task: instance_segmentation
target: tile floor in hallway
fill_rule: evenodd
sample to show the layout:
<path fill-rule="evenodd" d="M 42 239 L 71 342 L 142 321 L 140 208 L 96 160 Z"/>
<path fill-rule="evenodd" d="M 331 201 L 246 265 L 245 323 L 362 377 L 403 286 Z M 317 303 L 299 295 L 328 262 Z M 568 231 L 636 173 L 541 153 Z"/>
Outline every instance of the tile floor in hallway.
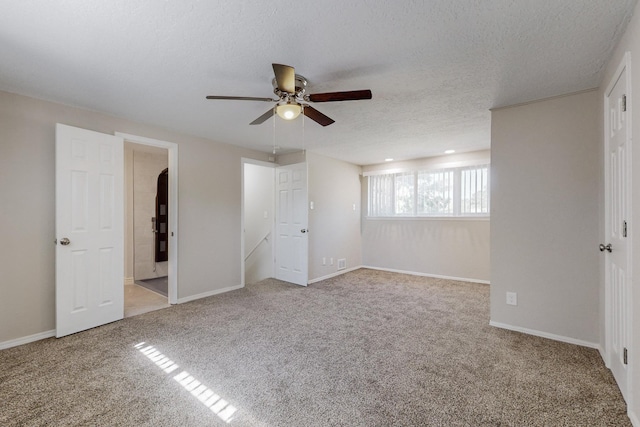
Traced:
<path fill-rule="evenodd" d="M 125 302 L 124 317 L 129 317 L 164 308 L 170 307 L 167 297 L 161 295 L 136 284 L 125 285 L 125 291 L 124 298 Z"/>

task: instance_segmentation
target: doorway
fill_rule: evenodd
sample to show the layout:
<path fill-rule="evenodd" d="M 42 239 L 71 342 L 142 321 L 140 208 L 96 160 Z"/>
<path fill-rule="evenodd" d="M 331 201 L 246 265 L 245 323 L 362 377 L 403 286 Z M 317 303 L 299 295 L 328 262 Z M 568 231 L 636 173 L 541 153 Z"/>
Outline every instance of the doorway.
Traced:
<path fill-rule="evenodd" d="M 307 163 L 301 163 L 279 166 L 274 164 L 242 158 L 242 200 L 241 215 L 242 219 L 241 248 L 241 278 L 243 286 L 271 277 L 302 286 L 308 286 L 308 248 Z"/>
<path fill-rule="evenodd" d="M 168 303 L 177 304 L 178 288 L 177 278 L 178 252 L 178 148 L 177 144 L 118 132 L 110 135 L 57 123 L 56 128 L 56 198 L 56 338 L 122 319 L 124 314 L 124 252 L 125 228 L 124 141 L 163 148 L 168 151 L 168 273 Z"/>
<path fill-rule="evenodd" d="M 273 238 L 275 194 L 274 189 L 274 164 L 247 159 L 243 159 L 243 180 L 242 188 L 243 192 L 242 205 L 242 256 L 243 264 L 242 271 L 244 284 L 251 284 L 256 283 L 264 279 L 274 277 L 274 251 Z"/>
<path fill-rule="evenodd" d="M 125 140 L 124 148 L 125 180 L 125 263 L 124 317 L 129 317 L 164 308 L 169 307 L 168 290 L 168 152 L 166 148 L 134 143 Z"/>

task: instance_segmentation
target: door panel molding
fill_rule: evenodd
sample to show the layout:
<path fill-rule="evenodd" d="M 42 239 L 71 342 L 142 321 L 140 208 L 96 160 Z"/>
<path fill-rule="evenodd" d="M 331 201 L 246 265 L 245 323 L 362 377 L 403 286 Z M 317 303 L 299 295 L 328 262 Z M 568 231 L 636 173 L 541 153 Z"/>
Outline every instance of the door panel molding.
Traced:
<path fill-rule="evenodd" d="M 56 336 L 60 337 L 122 319 L 124 308 L 124 169 L 123 138 L 56 123 L 56 238 L 58 243 L 56 247 Z"/>
<path fill-rule="evenodd" d="M 607 87 L 604 96 L 604 183 L 605 196 L 604 217 L 604 246 L 611 244 L 612 252 L 603 251 L 605 270 L 604 274 L 605 286 L 605 324 L 604 355 L 606 366 L 611 370 L 626 401 L 630 402 L 630 385 L 632 377 L 632 366 L 626 363 L 626 353 L 632 351 L 632 304 L 631 300 L 632 256 L 632 233 L 626 233 L 626 224 L 631 218 L 632 178 L 631 167 L 632 163 L 631 112 L 631 54 L 627 52 Z"/>
<path fill-rule="evenodd" d="M 276 178 L 275 189 L 277 193 L 276 198 L 276 215 L 275 236 L 276 256 L 275 275 L 277 279 L 307 287 L 308 281 L 308 209 L 307 162 L 283 166 L 276 168 Z"/>

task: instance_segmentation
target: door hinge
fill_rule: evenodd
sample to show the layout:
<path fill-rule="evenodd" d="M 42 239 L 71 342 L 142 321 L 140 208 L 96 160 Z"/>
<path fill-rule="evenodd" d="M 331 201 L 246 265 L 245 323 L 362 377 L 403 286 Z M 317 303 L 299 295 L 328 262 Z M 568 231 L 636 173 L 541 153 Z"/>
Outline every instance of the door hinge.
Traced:
<path fill-rule="evenodd" d="M 627 99 L 626 94 L 622 96 L 622 111 L 625 112 L 627 111 Z"/>
<path fill-rule="evenodd" d="M 623 221 L 622 233 L 623 237 L 627 237 L 627 221 Z"/>
<path fill-rule="evenodd" d="M 624 348 L 623 351 L 623 362 L 626 366 L 628 363 L 628 353 L 627 348 Z"/>

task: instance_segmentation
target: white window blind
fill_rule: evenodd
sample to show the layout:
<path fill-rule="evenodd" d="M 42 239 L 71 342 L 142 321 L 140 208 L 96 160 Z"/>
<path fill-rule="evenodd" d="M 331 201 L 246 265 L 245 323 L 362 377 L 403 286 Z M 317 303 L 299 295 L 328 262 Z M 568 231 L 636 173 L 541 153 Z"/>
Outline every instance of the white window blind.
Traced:
<path fill-rule="evenodd" d="M 461 215 L 468 215 L 485 214 L 489 212 L 489 202 L 488 171 L 488 167 L 483 166 L 465 168 L 461 170 Z"/>
<path fill-rule="evenodd" d="M 451 216 L 485 216 L 489 214 L 489 164 L 475 166 L 436 170 L 436 171 L 423 170 L 375 175 L 369 176 L 369 217 L 376 217 Z"/>
<path fill-rule="evenodd" d="M 381 175 L 374 177 L 377 179 L 369 180 L 369 215 L 379 217 L 390 216 L 394 216 L 394 206 L 393 202 L 394 198 L 394 175 Z"/>

